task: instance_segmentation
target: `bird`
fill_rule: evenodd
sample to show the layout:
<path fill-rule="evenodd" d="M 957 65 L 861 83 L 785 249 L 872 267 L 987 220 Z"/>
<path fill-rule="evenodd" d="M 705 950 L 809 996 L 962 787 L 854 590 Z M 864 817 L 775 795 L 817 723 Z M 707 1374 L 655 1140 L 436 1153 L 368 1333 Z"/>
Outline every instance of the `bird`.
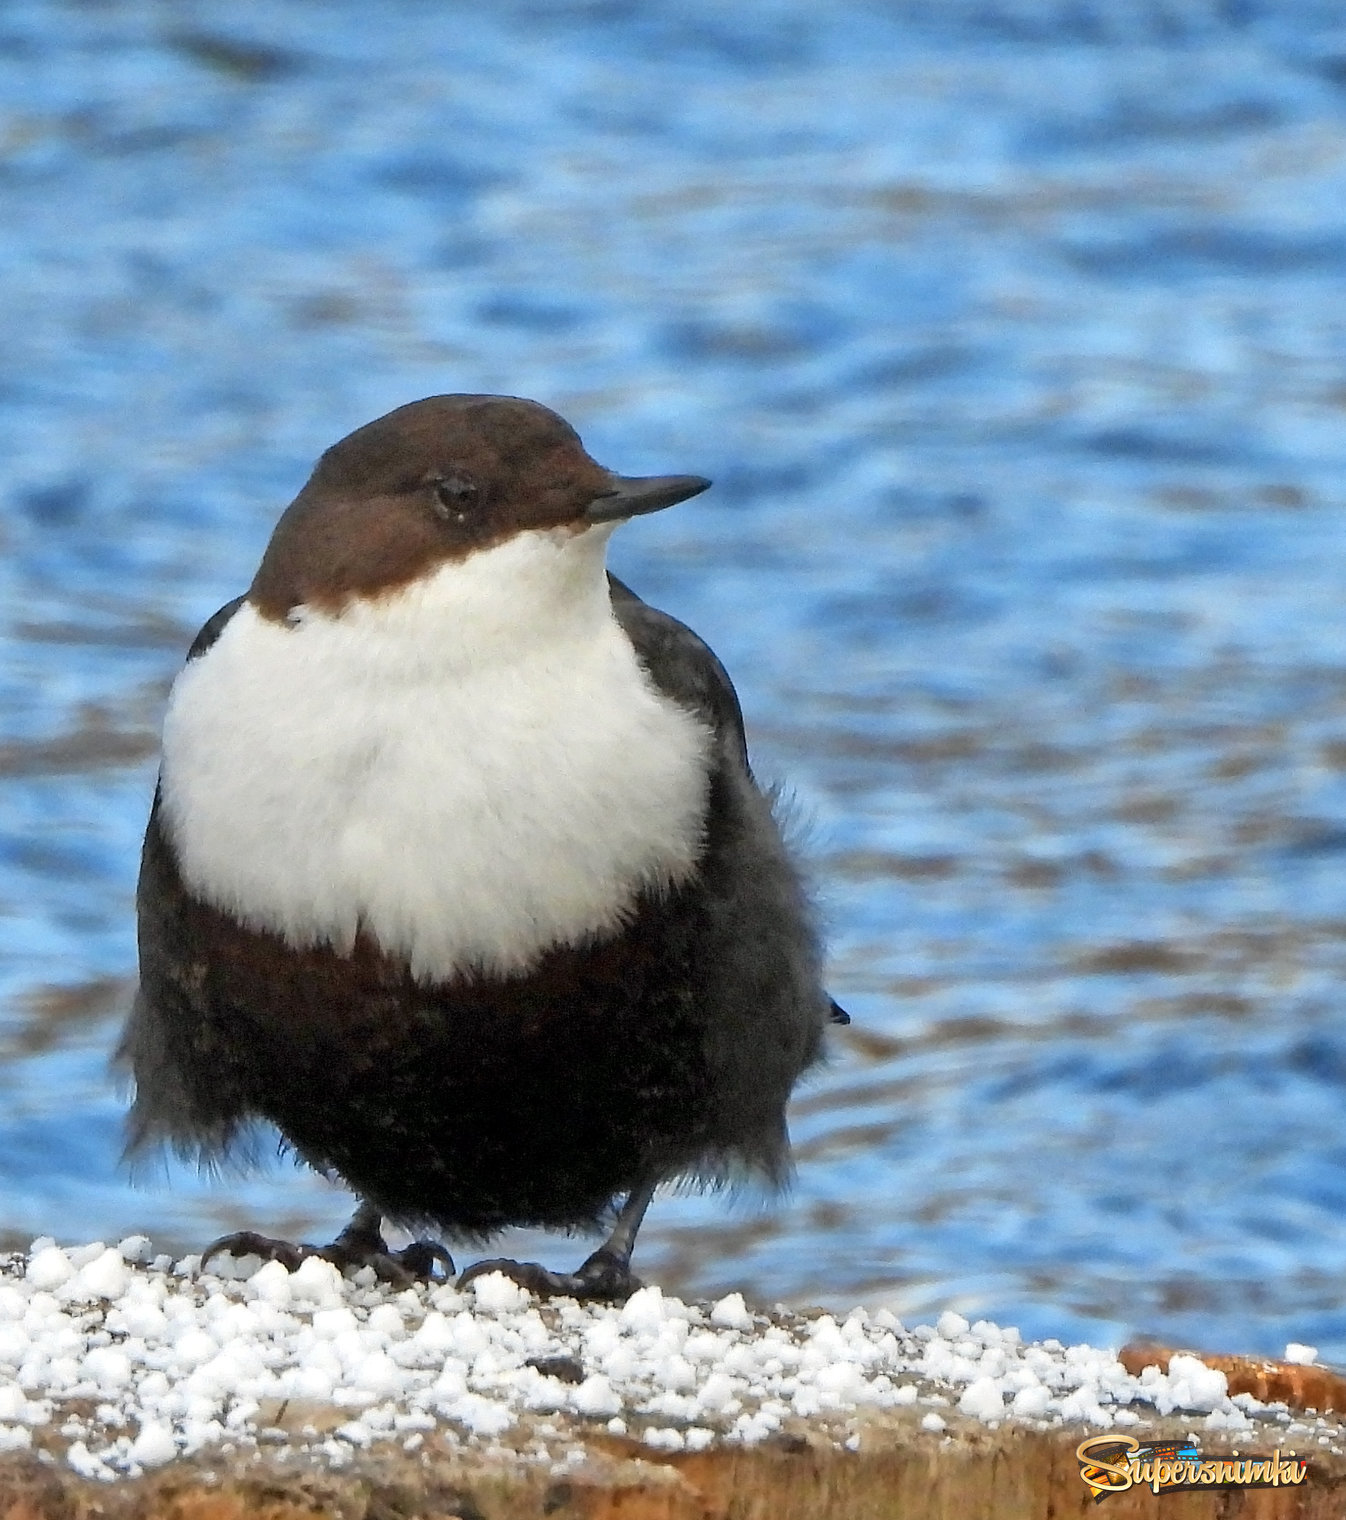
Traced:
<path fill-rule="evenodd" d="M 398 1284 L 455 1273 L 445 1237 L 481 1245 L 511 1225 L 607 1235 L 576 1271 L 486 1257 L 458 1279 L 498 1270 L 538 1295 L 621 1302 L 641 1285 L 630 1266 L 636 1233 L 660 1184 L 785 1186 L 791 1168 L 785 1106 L 799 1077 L 823 1057 L 827 1024 L 849 1019 L 822 987 L 823 942 L 808 888 L 778 819 L 776 795 L 753 777 L 736 689 L 708 644 L 607 572 L 606 548 L 616 526 L 698 496 L 712 483 L 699 475 L 622 477 L 596 464 L 569 423 L 540 403 L 513 396 L 442 394 L 400 406 L 329 447 L 276 525 L 250 587 L 205 622 L 171 688 L 137 889 L 139 986 L 116 1053 L 134 1085 L 125 1152 L 132 1162 L 162 1149 L 215 1168 L 270 1131 L 304 1164 L 348 1187 L 358 1204 L 350 1223 L 328 1247 L 297 1245 L 244 1229 L 219 1238 L 204 1255 L 257 1253 L 293 1266 L 310 1253 Z M 384 1223 L 426 1235 L 393 1252 Z"/>

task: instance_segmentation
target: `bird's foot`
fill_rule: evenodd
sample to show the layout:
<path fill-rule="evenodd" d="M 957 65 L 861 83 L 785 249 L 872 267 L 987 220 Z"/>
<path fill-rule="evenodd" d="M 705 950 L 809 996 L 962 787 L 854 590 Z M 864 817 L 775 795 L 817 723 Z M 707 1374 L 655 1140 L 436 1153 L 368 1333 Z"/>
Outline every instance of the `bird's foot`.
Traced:
<path fill-rule="evenodd" d="M 270 1238 L 251 1231 L 242 1231 L 220 1237 L 208 1246 L 201 1258 L 201 1271 L 213 1256 L 227 1254 L 234 1257 L 259 1256 L 268 1261 L 277 1261 L 292 1273 L 306 1260 L 317 1257 L 344 1271 L 370 1267 L 378 1280 L 400 1290 L 422 1282 L 450 1281 L 456 1268 L 448 1250 L 434 1242 L 416 1241 L 399 1251 L 391 1251 L 379 1231 L 348 1227 L 330 1245 L 319 1247 Z"/>
<path fill-rule="evenodd" d="M 604 1247 L 596 1251 L 574 1273 L 558 1273 L 532 1262 L 520 1262 L 508 1259 L 487 1259 L 467 1268 L 458 1279 L 457 1286 L 462 1288 L 477 1278 L 495 1272 L 501 1273 L 529 1292 L 543 1298 L 568 1297 L 581 1301 L 622 1303 L 644 1285 L 632 1273 L 627 1260 Z"/>
<path fill-rule="evenodd" d="M 199 1269 L 203 1274 L 212 1256 L 224 1255 L 240 1258 L 256 1255 L 266 1261 L 277 1261 L 292 1273 L 297 1269 L 308 1254 L 313 1254 L 313 1248 L 266 1236 L 250 1231 L 238 1231 L 218 1238 L 209 1244 L 202 1254 Z"/>

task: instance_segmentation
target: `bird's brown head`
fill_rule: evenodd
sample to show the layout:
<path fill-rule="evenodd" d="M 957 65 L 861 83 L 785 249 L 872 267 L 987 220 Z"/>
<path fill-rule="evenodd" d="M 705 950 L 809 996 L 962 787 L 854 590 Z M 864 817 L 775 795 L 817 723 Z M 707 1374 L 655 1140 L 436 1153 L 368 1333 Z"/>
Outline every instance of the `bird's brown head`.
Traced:
<path fill-rule="evenodd" d="M 406 585 L 437 569 L 529 531 L 579 532 L 679 502 L 705 489 L 710 482 L 695 476 L 628 478 L 615 475 L 590 458 L 573 428 L 548 408 L 524 398 L 444 394 L 405 405 L 351 433 L 324 453 L 309 480 L 279 521 L 248 595 L 264 616 L 281 621 L 298 605 L 336 613 L 354 598 L 373 598 Z"/>

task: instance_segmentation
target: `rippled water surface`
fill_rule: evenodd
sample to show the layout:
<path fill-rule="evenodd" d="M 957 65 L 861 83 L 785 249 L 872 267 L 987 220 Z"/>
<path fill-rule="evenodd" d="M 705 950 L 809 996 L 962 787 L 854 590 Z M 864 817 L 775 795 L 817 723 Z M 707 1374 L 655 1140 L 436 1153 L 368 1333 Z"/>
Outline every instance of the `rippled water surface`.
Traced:
<path fill-rule="evenodd" d="M 134 1190 L 116 1168 L 121 1103 L 104 1065 L 133 975 L 132 890 L 165 690 L 196 625 L 247 582 L 273 520 L 328 442 L 397 403 L 444 389 L 531 394 L 572 418 L 597 457 L 624 472 L 706 472 L 714 492 L 621 534 L 614 559 L 640 591 L 702 630 L 738 677 L 760 769 L 794 786 L 833 939 L 832 985 L 856 1020 L 794 1108 L 799 1184 L 781 1207 L 675 1198 L 655 1209 L 638 1258 L 646 1272 L 683 1289 L 986 1314 L 1044 1336 L 1112 1338 L 1140 1330 L 1208 1345 L 1277 1351 L 1291 1336 L 1346 1360 L 1346 34 L 1337 5 L 1247 0 L 782 0 L 460 4 L 240 4 L 89 3 L 9 5 L 0 14 L 0 498 L 5 598 L 0 665 L 0 1216 L 15 1236 L 115 1237 L 140 1227 L 183 1249 L 229 1222 L 316 1234 L 342 1219 L 344 1195 L 288 1168 L 214 1186 L 181 1171 Z"/>

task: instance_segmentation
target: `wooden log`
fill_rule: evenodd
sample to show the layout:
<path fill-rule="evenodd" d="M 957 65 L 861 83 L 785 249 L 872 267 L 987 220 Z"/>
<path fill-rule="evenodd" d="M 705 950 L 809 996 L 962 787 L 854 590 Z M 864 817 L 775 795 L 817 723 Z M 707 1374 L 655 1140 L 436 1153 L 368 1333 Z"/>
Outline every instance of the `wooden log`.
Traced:
<path fill-rule="evenodd" d="M 1124 1346 L 1117 1357 L 1131 1375 L 1139 1376 L 1145 1367 L 1153 1366 L 1166 1373 L 1172 1356 L 1180 1354 L 1192 1356 L 1226 1375 L 1230 1396 L 1247 1393 L 1266 1403 L 1284 1403 L 1291 1409 L 1326 1413 L 1346 1410 L 1346 1379 L 1325 1367 L 1247 1356 L 1184 1350 L 1145 1343 L 1135 1343 Z"/>
<path fill-rule="evenodd" d="M 795 1435 L 751 1447 L 720 1445 L 699 1453 L 662 1453 L 604 1433 L 575 1431 L 573 1449 L 583 1454 L 562 1471 L 499 1451 L 448 1450 L 434 1446 L 417 1455 L 373 1450 L 337 1469 L 316 1458 L 257 1453 L 183 1460 L 148 1476 L 109 1483 L 79 1478 L 67 1468 L 27 1455 L 0 1460 L 0 1520 L 431 1520 L 1050 1520 L 1132 1520 L 1152 1516 L 1180 1520 L 1339 1520 L 1346 1511 L 1346 1456 L 1314 1453 L 1304 1485 L 1234 1493 L 1216 1490 L 1160 1494 L 1139 1487 L 1096 1503 L 1081 1477 L 1075 1447 L 1097 1429 L 1036 1429 L 1008 1423 L 995 1430 L 954 1418 L 947 1434 L 932 1434 L 891 1411 L 867 1421 L 857 1451 L 846 1450 L 826 1436 Z M 1191 1421 L 1178 1416 L 1127 1430 L 1142 1440 L 1183 1438 Z M 1211 1456 L 1229 1444 L 1202 1441 L 1203 1451 Z"/>

